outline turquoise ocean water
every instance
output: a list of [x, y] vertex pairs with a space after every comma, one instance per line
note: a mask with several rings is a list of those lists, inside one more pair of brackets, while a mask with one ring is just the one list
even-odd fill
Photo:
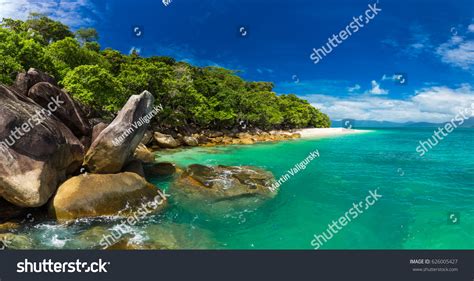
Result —
[[[457, 129], [421, 158], [415, 150], [420, 140], [427, 140], [431, 135], [434, 129], [424, 128], [376, 129], [368, 133], [316, 139], [304, 139], [282, 142], [251, 145], [185, 149], [158, 153], [157, 161], [171, 161], [182, 167], [196, 163], [210, 165], [247, 165], [258, 166], [271, 171], [277, 178], [306, 158], [311, 151], [319, 150], [320, 156], [282, 185], [276, 197], [261, 204], [240, 207], [216, 208], [202, 206], [203, 202], [183, 205], [171, 192], [170, 205], [166, 212], [146, 219], [131, 229], [132, 240], [141, 241], [164, 239], [169, 236], [182, 248], [239, 249], [311, 249], [312, 235], [323, 233], [332, 220], [336, 220], [351, 208], [352, 204], [364, 200], [371, 190], [377, 189], [382, 198], [323, 245], [320, 249], [474, 249], [474, 129]], [[93, 238], [83, 236], [92, 226], [100, 226], [111, 230], [121, 221], [114, 219], [79, 221], [71, 225], [58, 225], [53, 222], [35, 222], [23, 228], [20, 232], [33, 238], [36, 248], [90, 248], [95, 243]], [[151, 182], [166, 190], [170, 184], [170, 179], [150, 178]], [[449, 219], [452, 214], [457, 220]]]

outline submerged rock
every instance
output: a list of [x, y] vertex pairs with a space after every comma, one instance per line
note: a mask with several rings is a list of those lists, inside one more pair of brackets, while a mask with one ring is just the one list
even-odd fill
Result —
[[169, 250], [200, 249], [206, 249], [215, 248], [217, 243], [214, 240], [210, 232], [191, 225], [163, 222], [156, 224], [152, 224], [140, 229], [139, 231], [136, 231], [131, 227], [127, 233], [123, 233], [119, 236], [116, 230], [113, 231], [115, 235], [119, 239], [111, 239], [110, 230], [109, 231], [108, 238], [109, 246], [105, 248], [108, 250]]
[[0, 196], [17, 206], [26, 207], [37, 207], [46, 203], [61, 182], [65, 180], [67, 176], [79, 168], [84, 152], [83, 146], [74, 134], [62, 123], [52, 116], [50, 112], [42, 108], [27, 97], [20, 97], [5, 86], [0, 85]]
[[179, 141], [178, 141], [170, 135], [163, 134], [158, 132], [155, 132], [154, 135], [154, 139], [160, 148], [175, 148], [180, 146], [180, 145]]
[[162, 223], [158, 224], [150, 225], [144, 229], [148, 239], [143, 243], [151, 248], [156, 249], [206, 249], [215, 248], [217, 243], [210, 232], [203, 229], [197, 228], [195, 226], [175, 223]]
[[144, 166], [146, 176], [149, 177], [162, 177], [171, 176], [176, 173], [177, 169], [175, 164], [168, 162], [158, 162], [160, 163], [155, 163], [147, 165]]
[[115, 243], [105, 248], [105, 250], [164, 250], [168, 248], [163, 248], [156, 245], [154, 245], [150, 243], [140, 243], [130, 240], [132, 239], [127, 238], [123, 238], [121, 239]]
[[68, 180], [59, 187], [56, 195], [50, 203], [49, 209], [51, 215], [60, 221], [69, 220], [86, 217], [113, 216], [126, 216], [137, 211], [141, 211], [146, 205], [149, 212], [157, 212], [163, 209], [166, 204], [166, 197], [162, 194], [160, 190], [135, 173], [126, 172], [118, 174], [92, 174], [76, 176]]
[[274, 193], [268, 188], [274, 180], [272, 173], [256, 167], [246, 166], [220, 166], [212, 167], [196, 164], [189, 166], [173, 184], [173, 188], [185, 192], [189, 195], [196, 195], [218, 200], [222, 200], [233, 199], [241, 197], [255, 196], [259, 195], [267, 197], [272, 197]]
[[87, 229], [77, 236], [72, 243], [72, 247], [79, 249], [99, 249], [100, 247], [100, 241], [105, 237], [110, 234], [110, 230], [107, 227], [103, 226], [95, 226], [88, 229]]
[[7, 249], [15, 250], [32, 249], [33, 247], [33, 241], [28, 237], [29, 236], [10, 233], [2, 233], [4, 234], [0, 234], [0, 250]]
[[83, 249], [91, 249], [114, 250], [139, 250], [156, 249], [148, 243], [144, 243], [141, 241], [134, 241], [133, 238], [135, 234], [133, 227], [126, 225], [116, 225], [111, 227], [100, 226], [96, 226], [89, 229], [80, 234], [75, 240], [76, 248]]
[[130, 160], [137, 147], [141, 141], [148, 126], [149, 125], [140, 121], [153, 110], [154, 99], [151, 93], [145, 90], [142, 94], [131, 96], [128, 101], [111, 124], [100, 133], [94, 141], [86, 155], [84, 162], [84, 166], [93, 173], [101, 173], [103, 174], [120, 172], [125, 164]]

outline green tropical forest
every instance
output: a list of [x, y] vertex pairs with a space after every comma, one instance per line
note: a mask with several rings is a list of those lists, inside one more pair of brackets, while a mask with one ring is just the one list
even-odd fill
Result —
[[163, 129], [194, 131], [209, 129], [217, 130], [238, 128], [270, 130], [314, 127], [318, 128], [331, 126], [329, 117], [312, 106], [306, 101], [292, 94], [279, 95], [273, 92], [274, 83], [245, 81], [237, 75], [238, 72], [218, 67], [199, 67], [164, 56], [142, 57], [137, 52], [127, 55], [110, 48], [102, 49], [98, 43], [99, 35], [95, 29], [85, 28], [73, 32], [69, 27], [42, 14], [32, 13], [26, 21], [4, 18], [0, 26], [0, 82], [9, 85], [13, 83], [17, 73], [33, 68], [47, 72], [78, 101], [88, 108], [88, 118], [111, 119], [118, 110], [123, 106], [130, 96], [147, 90], [154, 95], [157, 105], [161, 104], [163, 108], [153, 122]]

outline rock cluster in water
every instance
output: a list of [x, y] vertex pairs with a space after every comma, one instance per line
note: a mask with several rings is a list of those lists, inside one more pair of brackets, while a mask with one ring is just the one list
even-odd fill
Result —
[[259, 168], [250, 166], [225, 166], [221, 165], [212, 167], [196, 164], [192, 164], [173, 182], [173, 188], [183, 190], [188, 194], [192, 196], [203, 196], [207, 198], [212, 198], [216, 200], [226, 200], [257, 195], [271, 197], [275, 194], [268, 187], [275, 181], [274, 176], [269, 172]]

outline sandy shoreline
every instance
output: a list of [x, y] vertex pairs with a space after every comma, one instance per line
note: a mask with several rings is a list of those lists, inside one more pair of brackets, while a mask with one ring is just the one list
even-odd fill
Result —
[[365, 133], [372, 132], [372, 130], [361, 130], [355, 129], [335, 128], [310, 128], [306, 129], [302, 129], [295, 132], [301, 134], [301, 138], [313, 138], [326, 137], [343, 135]]

